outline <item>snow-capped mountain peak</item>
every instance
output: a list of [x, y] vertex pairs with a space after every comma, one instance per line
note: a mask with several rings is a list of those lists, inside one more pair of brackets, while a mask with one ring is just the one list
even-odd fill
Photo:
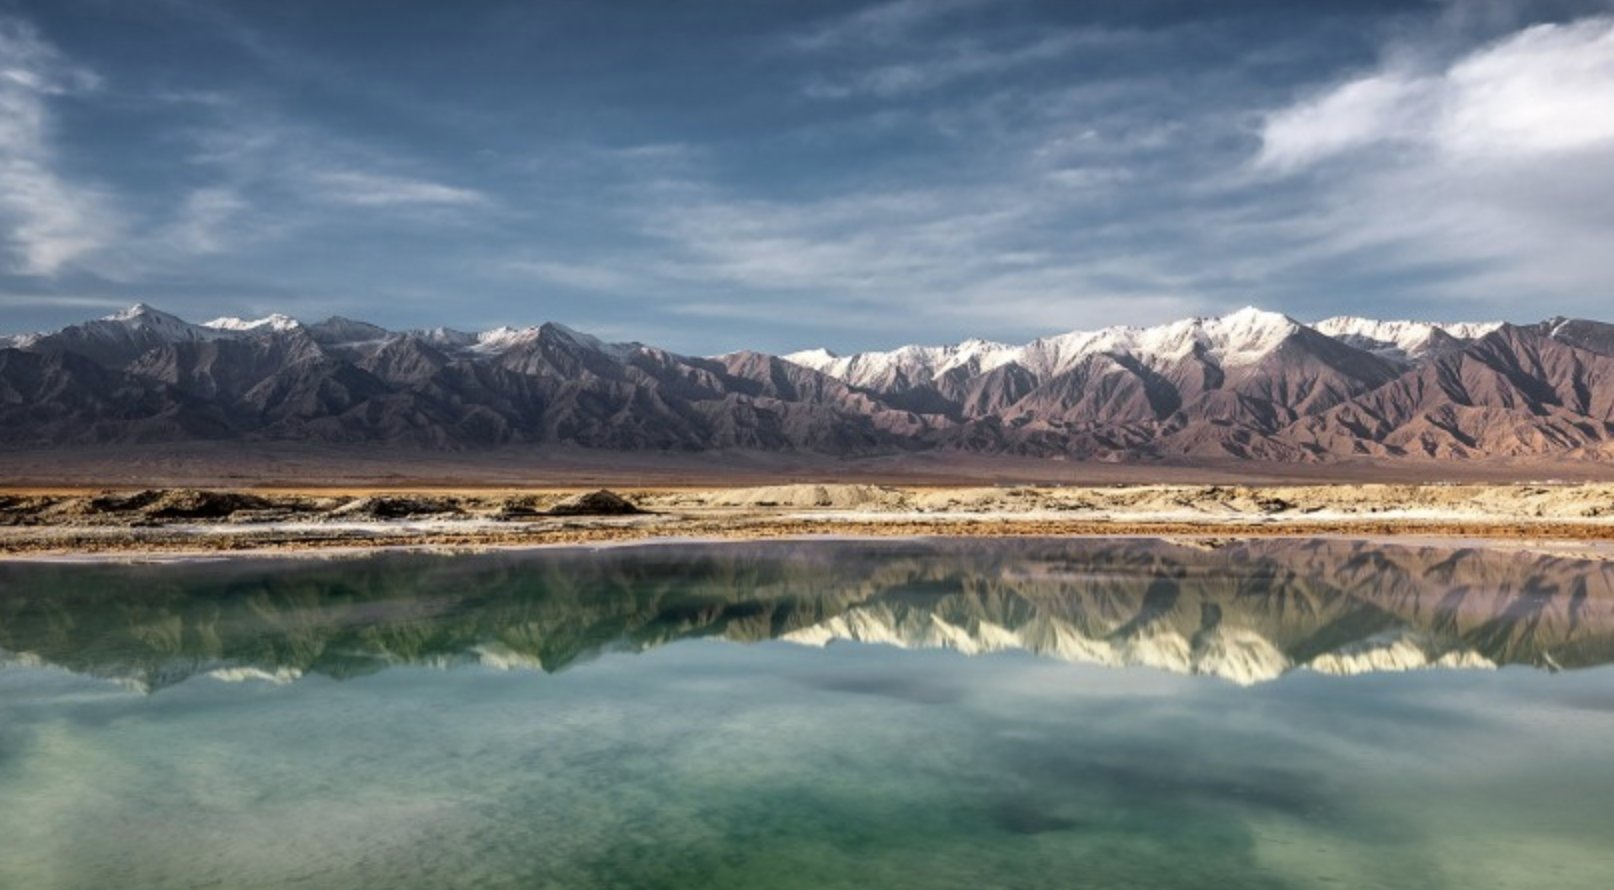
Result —
[[194, 324], [144, 303], [137, 303], [124, 310], [77, 326], [86, 340], [121, 341], [137, 339], [143, 342], [190, 342], [217, 339], [230, 333]]
[[221, 330], [239, 332], [270, 331], [283, 332], [301, 328], [301, 323], [289, 316], [279, 313], [275, 313], [258, 319], [244, 319], [237, 317], [221, 317], [202, 323], [203, 327]]
[[1150, 327], [1117, 326], [1093, 331], [1078, 331], [1038, 341], [1026, 349], [1041, 359], [1033, 362], [1033, 369], [1050, 376], [1064, 372], [1089, 355], [1100, 354], [1125, 355], [1149, 365], [1169, 364], [1199, 353], [1223, 366], [1239, 366], [1257, 362], [1299, 330], [1301, 325], [1283, 314], [1248, 307], [1220, 317], [1195, 317]]
[[971, 373], [984, 373], [1020, 359], [1023, 348], [977, 338], [973, 338], [948, 346], [907, 345], [885, 352], [866, 352], [844, 357], [822, 348], [801, 351], [782, 356], [785, 360], [859, 386], [879, 386], [898, 379], [914, 384], [930, 381], [957, 368], [965, 368]]
[[1352, 316], [1337, 316], [1315, 323], [1314, 329], [1349, 345], [1384, 357], [1404, 360], [1421, 356], [1431, 348], [1431, 341], [1442, 334], [1460, 340], [1473, 340], [1481, 338], [1501, 327], [1502, 322], [1474, 322], [1440, 323], [1403, 320], [1377, 320]]
[[1247, 307], [1221, 317], [1202, 321], [1200, 327], [1210, 353], [1225, 367], [1253, 364], [1272, 352], [1303, 327], [1300, 323], [1283, 314], [1261, 310], [1254, 307]]
[[[1093, 330], [1079, 330], [1042, 338], [1020, 347], [976, 339], [945, 347], [906, 346], [890, 351], [839, 355], [823, 347], [783, 355], [784, 359], [861, 387], [886, 388], [895, 382], [913, 385], [935, 379], [955, 367], [974, 363], [972, 370], [979, 374], [1013, 362], [1044, 381], [1072, 370], [1089, 357], [1100, 355], [1124, 357], [1158, 369], [1196, 356], [1225, 369], [1252, 366], [1309, 327], [1285, 314], [1250, 306], [1219, 316], [1194, 317], [1154, 326], [1115, 326]], [[1341, 316], [1315, 324], [1310, 329], [1351, 346], [1387, 358], [1405, 360], [1422, 356], [1432, 338], [1442, 334], [1462, 341], [1477, 339], [1502, 326], [1499, 322], [1471, 323], [1384, 322]]]
[[522, 327], [500, 326], [472, 334], [466, 334], [439, 328], [427, 333], [428, 337], [447, 346], [466, 349], [472, 353], [484, 355], [497, 355], [522, 346], [534, 343], [547, 335], [590, 351], [594, 351], [619, 359], [624, 358], [637, 348], [637, 344], [608, 343], [598, 338], [555, 322], [547, 322], [543, 325]]
[[837, 359], [838, 355], [830, 350], [820, 347], [791, 353], [780, 356], [782, 359], [804, 367], [821, 371]]
[[177, 316], [162, 311], [142, 302], [138, 302], [124, 310], [102, 317], [99, 321], [118, 325], [129, 328], [156, 329], [170, 328], [177, 329], [187, 329], [199, 327], [181, 319]]
[[485, 353], [498, 353], [535, 339], [538, 335], [538, 327], [517, 328], [509, 326], [501, 326], [480, 332], [474, 335], [474, 344], [470, 347], [473, 351]]

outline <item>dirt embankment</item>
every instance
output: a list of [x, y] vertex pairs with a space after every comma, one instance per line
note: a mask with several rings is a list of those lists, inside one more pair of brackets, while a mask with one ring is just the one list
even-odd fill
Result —
[[1175, 485], [1091, 487], [895, 487], [891, 486], [804, 484], [671, 493], [647, 498], [650, 504], [674, 508], [782, 508], [890, 513], [949, 514], [996, 514], [1061, 513], [1113, 515], [1118, 518], [1177, 517], [1277, 518], [1330, 517], [1416, 517], [1430, 519], [1512, 519], [1614, 520], [1614, 484], [1556, 485], [1313, 485], [1299, 486]]
[[885, 535], [1344, 535], [1365, 536], [1432, 535], [1515, 539], [1614, 540], [1614, 485], [1400, 485], [1029, 487], [905, 487], [858, 484], [798, 484], [703, 490], [432, 492], [277, 492], [189, 489], [148, 489], [86, 493], [52, 492], [0, 495], [0, 554], [226, 551], [391, 546], [522, 546], [678, 537], [749, 538], [826, 534]]

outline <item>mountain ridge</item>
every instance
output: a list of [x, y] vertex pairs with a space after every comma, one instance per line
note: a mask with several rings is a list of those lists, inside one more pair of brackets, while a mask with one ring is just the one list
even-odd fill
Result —
[[984, 340], [839, 356], [822, 349], [778, 355], [743, 350], [716, 356], [687, 356], [637, 342], [611, 343], [557, 323], [469, 332], [445, 328], [397, 331], [341, 316], [310, 324], [278, 313], [257, 319], [222, 317], [199, 325], [141, 303], [121, 312], [53, 331], [0, 338], [0, 446], [38, 447], [202, 439], [371, 443], [438, 449], [555, 443], [607, 449], [700, 451], [732, 448], [856, 455], [942, 450], [1105, 461], [1226, 459], [1305, 463], [1350, 458], [1614, 460], [1614, 324], [1556, 317], [1535, 324], [1406, 322], [1337, 317], [1311, 325], [1254, 307], [1150, 327], [1114, 327], [1053, 335], [1016, 346]]

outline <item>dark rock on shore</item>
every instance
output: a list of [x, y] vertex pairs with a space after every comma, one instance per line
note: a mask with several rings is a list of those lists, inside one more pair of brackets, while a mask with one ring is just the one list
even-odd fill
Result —
[[465, 512], [458, 499], [441, 497], [405, 496], [370, 496], [356, 499], [331, 512], [331, 516], [349, 519], [369, 519], [384, 520], [412, 518], [426, 516], [463, 516]]
[[547, 515], [558, 516], [599, 516], [640, 514], [645, 512], [630, 501], [611, 491], [602, 489], [569, 497], [551, 506]]

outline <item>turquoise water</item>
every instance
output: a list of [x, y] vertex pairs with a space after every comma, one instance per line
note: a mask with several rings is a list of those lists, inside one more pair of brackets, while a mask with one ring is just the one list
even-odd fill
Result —
[[1204, 546], [1140, 540], [724, 544], [462, 556], [388, 555], [357, 559], [133, 565], [0, 564], [0, 887], [924, 887], [1608, 887], [1614, 872], [1614, 643], [1614, 567], [1600, 561], [1473, 549], [1391, 547], [1336, 541]]

